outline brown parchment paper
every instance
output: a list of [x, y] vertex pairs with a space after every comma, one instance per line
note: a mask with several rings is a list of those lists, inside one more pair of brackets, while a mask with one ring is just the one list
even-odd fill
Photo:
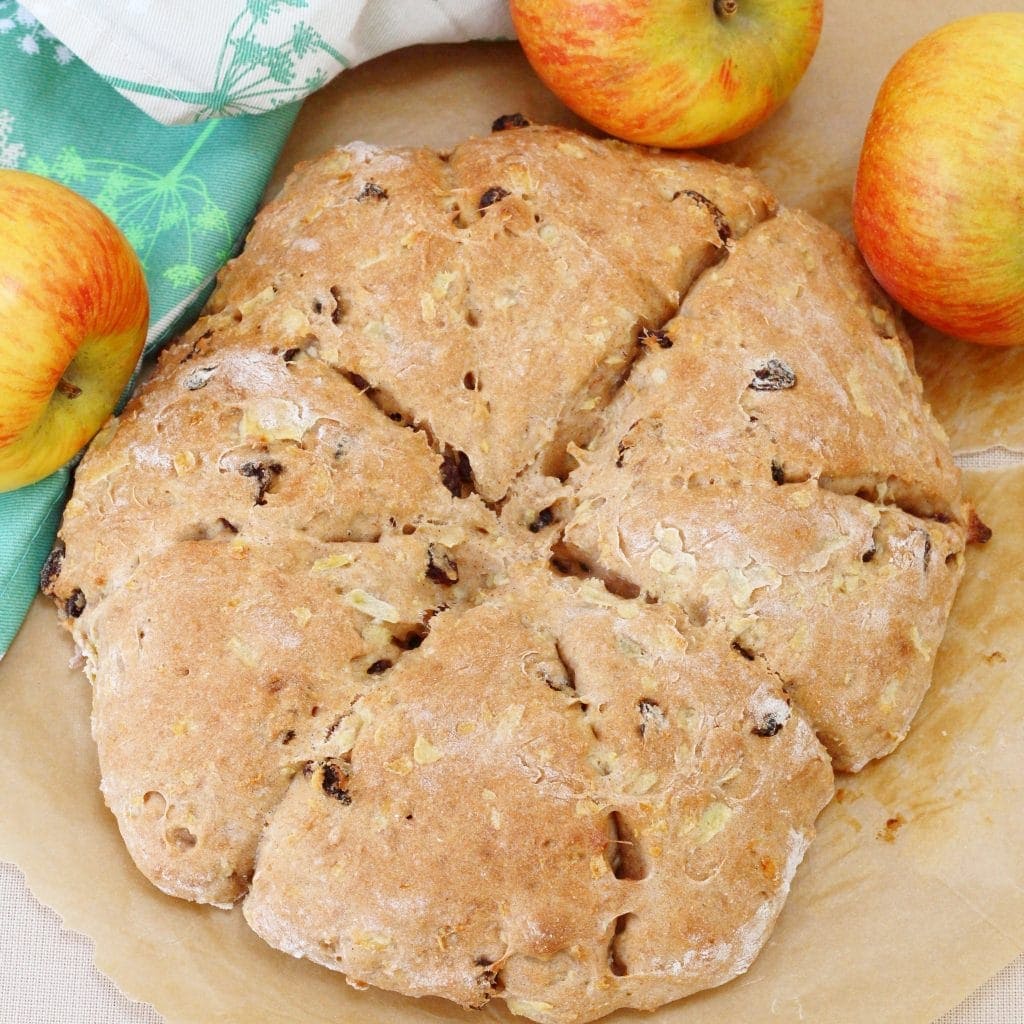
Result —
[[1005, 461], [1024, 462], [1024, 345], [1005, 349], [974, 345], [954, 340], [908, 318], [908, 325], [914, 340], [917, 366], [928, 385], [928, 397], [936, 414], [946, 426], [954, 451], [977, 452], [992, 447], [1002, 448]]
[[[621, 1013], [609, 1020], [680, 1024], [749, 1024], [808, 1021], [818, 1024], [925, 1024], [960, 1000], [1024, 948], [1024, 659], [1024, 467], [967, 473], [967, 487], [996, 536], [987, 548], [972, 551], [930, 692], [908, 740], [893, 756], [840, 783], [840, 799], [828, 807], [778, 926], [750, 973], [728, 985], [650, 1014]], [[89, 729], [89, 684], [67, 666], [73, 649], [49, 605], [39, 599], [0, 669], [0, 858], [18, 863], [36, 894], [95, 942], [97, 963], [128, 995], [153, 1003], [172, 1023], [395, 1024], [511, 1018], [497, 1005], [471, 1014], [440, 1000], [408, 1000], [373, 990], [354, 992], [339, 976], [271, 950], [250, 934], [239, 913], [198, 907], [162, 896], [135, 870], [98, 792], [98, 767]], [[865, 121], [884, 72], [913, 40], [945, 21], [986, 8], [979, 0], [830, 0], [819, 54], [790, 104], [767, 125], [715, 154], [755, 166], [786, 202], [809, 209], [842, 230], [849, 230], [849, 195]], [[292, 164], [345, 140], [449, 145], [468, 134], [485, 132], [495, 115], [520, 110], [538, 120], [579, 124], [537, 81], [512, 43], [410, 49], [352, 70], [307, 102], [269, 190], [274, 191]], [[1017, 446], [1024, 424], [1024, 387], [1015, 390], [1009, 374], [1024, 376], [1024, 355], [999, 353], [974, 367], [957, 342], [930, 337], [923, 364], [940, 414], [958, 447]]]

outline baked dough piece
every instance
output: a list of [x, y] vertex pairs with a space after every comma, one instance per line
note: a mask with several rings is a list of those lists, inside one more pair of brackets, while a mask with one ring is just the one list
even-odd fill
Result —
[[152, 558], [97, 609], [90, 636], [96, 648], [93, 729], [98, 748], [105, 797], [139, 868], [169, 895], [226, 905], [246, 894], [260, 835], [296, 771], [332, 746], [329, 735], [352, 702], [377, 681], [424, 630], [423, 623], [448, 597], [448, 588], [426, 577], [427, 546], [416, 537], [392, 536], [376, 544], [258, 543], [237, 540], [185, 541]]
[[921, 386], [908, 361], [909, 346], [890, 309], [845, 240], [805, 215], [786, 211], [753, 229], [722, 265], [704, 275], [608, 408], [603, 431], [573, 477], [579, 499], [565, 533], [568, 551], [603, 575], [684, 605], [695, 620], [718, 619], [741, 649], [764, 658], [808, 710], [840, 769], [853, 770], [888, 752], [904, 737], [931, 679], [933, 662], [962, 570], [963, 522], [958, 476], [943, 435], [920, 400]]
[[412, 531], [443, 546], [489, 529], [497, 520], [475, 494], [459, 501], [443, 484], [441, 456], [432, 452], [425, 435], [388, 419], [342, 374], [298, 349], [266, 341], [258, 319], [206, 318], [160, 356], [159, 366], [125, 411], [99, 434], [76, 473], [75, 490], [64, 515], [65, 535], [81, 536], [86, 541], [66, 547], [62, 577], [76, 579], [91, 607], [118, 588], [148, 559], [178, 542], [240, 538], [285, 549], [294, 540], [366, 543]]
[[269, 943], [344, 971], [351, 981], [478, 1005], [495, 996], [536, 1021], [582, 1022], [621, 1006], [651, 1008], [743, 972], [765, 940], [832, 784], [832, 768], [855, 769], [899, 742], [924, 692], [960, 574], [971, 520], [943, 435], [924, 405], [902, 331], [850, 246], [808, 217], [782, 210], [748, 172], [552, 129], [527, 128], [465, 143], [448, 154], [347, 146], [301, 168], [257, 221], [245, 252], [224, 271], [207, 316], [162, 355], [153, 377], [86, 453], [44, 581], [87, 660], [105, 795], [139, 867], [166, 892], [219, 905], [242, 899], [248, 920]]
[[239, 311], [262, 296], [273, 297], [275, 333], [292, 329], [295, 345], [314, 337], [321, 357], [358, 375], [469, 460], [479, 494], [492, 501], [504, 498], [517, 474], [539, 456], [558, 462], [550, 447], [568, 417], [584, 415], [607, 396], [627, 364], [640, 325], [667, 319], [698, 273], [717, 257], [722, 241], [709, 207], [715, 206], [737, 235], [775, 206], [768, 192], [747, 172], [696, 159], [659, 158], [558, 128], [501, 133], [462, 144], [447, 156], [424, 150], [341, 149], [300, 169], [258, 219], [242, 255], [230, 264], [213, 296], [211, 309]]
[[934, 659], [961, 571], [962, 531], [953, 525], [918, 520], [895, 508], [886, 508], [822, 489], [814, 482], [786, 485], [733, 482], [681, 485], [657, 477], [654, 461], [633, 448], [622, 467], [592, 473], [586, 497], [567, 526], [565, 550], [609, 578], [621, 593], [626, 582], [648, 594], [684, 607], [692, 622], [717, 623], [737, 650], [760, 660], [781, 677], [788, 691], [810, 715], [837, 768], [854, 771], [894, 748], [904, 736], [930, 682]]
[[622, 1005], [650, 1008], [727, 979], [747, 967], [774, 923], [821, 806], [833, 795], [828, 759], [802, 714], [792, 710], [775, 677], [738, 654], [696, 648], [679, 633], [669, 610], [616, 599], [599, 586], [528, 575], [480, 606], [439, 619], [419, 657], [404, 659], [381, 686], [354, 704], [346, 722], [351, 745], [342, 762], [326, 762], [345, 778], [343, 800], [325, 789], [320, 763], [295, 778], [264, 839], [245, 913], [255, 930], [274, 945], [344, 971], [353, 980], [420, 995], [441, 992], [471, 1007], [500, 994], [514, 1011], [552, 1024], [598, 1017]]

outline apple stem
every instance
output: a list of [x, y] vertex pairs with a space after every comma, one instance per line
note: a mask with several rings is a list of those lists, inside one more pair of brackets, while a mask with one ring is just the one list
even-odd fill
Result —
[[738, 11], [738, 0], [714, 0], [714, 8], [716, 15], [720, 18], [730, 18]]
[[56, 386], [56, 390], [69, 399], [77, 398], [81, 393], [81, 388], [66, 380], [62, 377], [58, 382]]

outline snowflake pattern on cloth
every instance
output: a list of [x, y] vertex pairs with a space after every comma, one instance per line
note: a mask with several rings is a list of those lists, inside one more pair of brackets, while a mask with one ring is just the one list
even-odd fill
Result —
[[18, 166], [25, 153], [24, 144], [10, 140], [14, 125], [14, 117], [7, 109], [0, 109], [0, 168], [14, 169]]
[[18, 40], [18, 46], [22, 52], [33, 56], [49, 51], [54, 61], [61, 66], [66, 65], [75, 59], [71, 50], [63, 44], [51, 33], [28, 11], [12, 0], [0, 3], [0, 34], [15, 33]]

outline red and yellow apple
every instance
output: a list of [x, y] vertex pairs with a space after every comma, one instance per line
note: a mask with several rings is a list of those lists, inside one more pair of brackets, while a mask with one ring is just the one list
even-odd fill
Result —
[[511, 14], [521, 44], [536, 73], [569, 108], [602, 130], [629, 141], [673, 148], [690, 148], [728, 141], [745, 133], [772, 114], [783, 103], [804, 74], [816, 49], [822, 22], [822, 0], [511, 0]]
[[145, 339], [149, 308], [145, 278], [138, 259], [124, 236], [103, 212], [70, 189], [42, 177], [15, 170], [0, 170], [0, 492], [32, 483], [63, 465], [94, 435], [112, 411], [137, 362]]
[[953, 22], [920, 40], [900, 58], [883, 83], [868, 125], [856, 180], [853, 217], [858, 244], [878, 282], [904, 307], [929, 325], [959, 338], [988, 345], [1024, 344], [1024, 13], [983, 14]]

